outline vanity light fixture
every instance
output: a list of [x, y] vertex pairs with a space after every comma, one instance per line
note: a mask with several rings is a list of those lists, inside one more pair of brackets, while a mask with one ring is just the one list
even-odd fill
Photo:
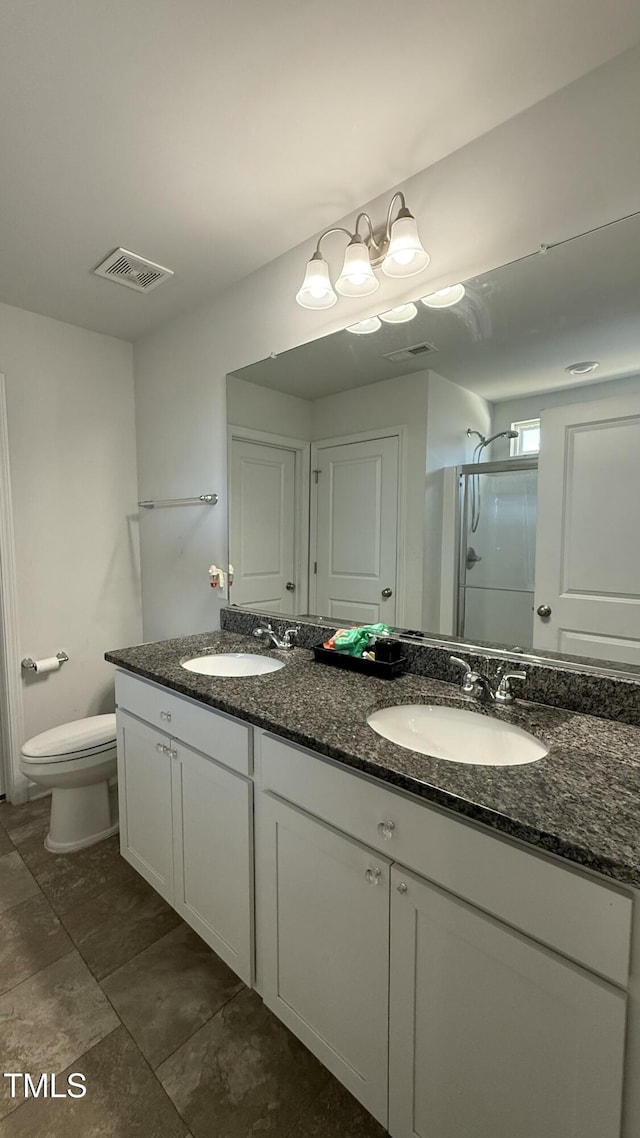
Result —
[[582, 361], [567, 366], [564, 370], [571, 375], [583, 375], [588, 374], [596, 370], [599, 366], [599, 361]]
[[452, 306], [460, 302], [463, 298], [465, 294], [465, 287], [461, 284], [457, 284], [440, 289], [421, 298], [421, 302], [426, 306], [430, 308], [439, 309]]
[[379, 316], [373, 316], [346, 327], [345, 330], [351, 333], [361, 335], [370, 334], [379, 330], [381, 326], [381, 322]]
[[399, 324], [408, 322], [416, 317], [418, 310], [416, 306], [412, 301], [395, 307], [379, 315], [380, 320], [386, 323], [393, 324]]
[[[413, 276], [423, 271], [431, 261], [420, 240], [415, 219], [408, 209], [403, 192], [396, 192], [391, 199], [384, 228], [375, 231], [368, 213], [362, 212], [357, 216], [354, 233], [340, 226], [330, 227], [320, 235], [313, 256], [308, 263], [303, 283], [296, 296], [297, 303], [306, 308], [321, 309], [332, 307], [337, 301], [336, 292], [348, 297], [360, 297], [372, 294], [380, 286], [373, 270], [379, 268], [388, 276], [395, 279]], [[321, 245], [325, 238], [336, 232], [345, 234], [349, 239], [342, 268], [334, 289], [331, 282], [328, 265], [321, 252]], [[360, 231], [361, 223], [365, 223], [368, 231], [364, 236]], [[399, 208], [394, 219], [393, 214], [398, 203]]]

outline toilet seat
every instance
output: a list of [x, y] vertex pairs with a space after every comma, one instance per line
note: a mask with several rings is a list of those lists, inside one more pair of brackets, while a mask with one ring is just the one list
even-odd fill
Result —
[[27, 741], [22, 748], [22, 761], [26, 764], [53, 764], [57, 762], [70, 762], [75, 758], [82, 759], [108, 752], [114, 748], [116, 739], [116, 718], [114, 713], [85, 718], [66, 723], [35, 736]]

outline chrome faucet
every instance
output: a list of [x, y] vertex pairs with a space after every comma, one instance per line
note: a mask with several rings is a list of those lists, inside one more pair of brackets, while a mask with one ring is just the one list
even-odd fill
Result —
[[515, 697], [511, 689], [511, 681], [516, 680], [525, 681], [527, 676], [525, 671], [508, 671], [499, 669], [495, 682], [486, 676], [472, 669], [467, 662], [455, 656], [450, 656], [449, 662], [463, 669], [464, 673], [462, 678], [461, 693], [484, 703], [494, 703], [502, 706], [514, 702]]
[[259, 639], [264, 639], [267, 645], [280, 649], [288, 650], [294, 648], [294, 641], [298, 635], [299, 629], [295, 627], [291, 627], [285, 630], [282, 639], [275, 633], [270, 622], [264, 627], [258, 627], [253, 630], [253, 635]]

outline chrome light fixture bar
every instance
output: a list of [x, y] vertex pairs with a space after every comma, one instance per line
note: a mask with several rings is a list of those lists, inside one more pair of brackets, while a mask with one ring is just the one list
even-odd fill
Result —
[[[296, 296], [297, 303], [308, 309], [323, 309], [332, 307], [338, 301], [337, 293], [349, 297], [364, 297], [376, 291], [380, 284], [373, 270], [380, 268], [385, 275], [395, 279], [414, 276], [426, 269], [431, 260], [420, 240], [415, 219], [406, 206], [404, 194], [398, 190], [393, 196], [389, 205], [385, 227], [380, 231], [375, 231], [369, 214], [362, 212], [357, 216], [354, 234], [342, 227], [330, 227], [320, 235], [313, 255], [307, 266], [303, 283]], [[328, 264], [321, 252], [321, 243], [330, 235], [337, 232], [343, 233], [349, 238], [341, 271], [333, 289]], [[368, 231], [364, 236], [360, 231], [361, 222], [366, 223]], [[399, 209], [394, 219], [393, 213], [399, 203]]]

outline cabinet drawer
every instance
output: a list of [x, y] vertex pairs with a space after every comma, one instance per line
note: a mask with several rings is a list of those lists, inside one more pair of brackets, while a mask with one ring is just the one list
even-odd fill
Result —
[[620, 985], [628, 982], [632, 900], [615, 886], [608, 887], [552, 860], [526, 851], [509, 840], [487, 832], [431, 806], [410, 799], [273, 736], [261, 732], [260, 745], [262, 786], [384, 853], [388, 857]]
[[161, 729], [166, 735], [181, 741], [232, 769], [246, 775], [251, 772], [250, 727], [230, 717], [150, 682], [123, 671], [117, 671], [115, 680], [116, 706]]

